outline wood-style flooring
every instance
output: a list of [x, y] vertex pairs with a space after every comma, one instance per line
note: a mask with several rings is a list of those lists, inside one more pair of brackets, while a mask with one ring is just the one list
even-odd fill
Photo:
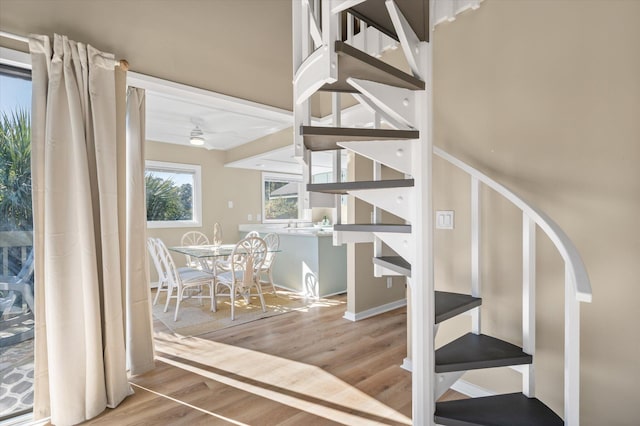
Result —
[[[158, 320], [154, 325], [156, 333], [156, 367], [152, 372], [130, 378], [135, 393], [114, 409], [109, 409], [86, 425], [306, 425], [411, 425], [411, 374], [400, 367], [406, 352], [406, 309], [400, 309], [358, 322], [351, 322], [342, 318], [346, 307], [346, 296], [339, 296], [316, 303], [306, 309], [216, 331], [202, 336], [185, 338], [172, 335]], [[459, 398], [459, 394], [450, 391], [444, 398]]]

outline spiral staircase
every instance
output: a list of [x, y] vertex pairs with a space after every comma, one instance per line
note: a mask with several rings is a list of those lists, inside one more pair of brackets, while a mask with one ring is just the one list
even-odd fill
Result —
[[[442, 150], [432, 145], [431, 47], [429, 40], [434, 25], [468, 8], [477, 8], [480, 0], [292, 0], [293, 13], [294, 103], [294, 154], [303, 162], [308, 184], [305, 207], [339, 206], [339, 196], [349, 194], [374, 206], [373, 223], [343, 223], [337, 207], [334, 231], [334, 244], [373, 243], [374, 251], [372, 255], [376, 276], [406, 275], [410, 293], [411, 351], [413, 423], [417, 425], [542, 425], [579, 424], [579, 303], [591, 301], [590, 283], [580, 256], [566, 234], [546, 215], [497, 182]], [[493, 189], [523, 211], [523, 348], [483, 333], [481, 327], [480, 238], [480, 189], [483, 184]], [[565, 262], [565, 335], [564, 420], [536, 397], [533, 358], [535, 351], [535, 233], [538, 228], [548, 235]], [[433, 230], [431, 165], [434, 154], [470, 175], [472, 216], [471, 254], [472, 276], [469, 295], [434, 290], [432, 229]], [[522, 373], [523, 392], [445, 402], [435, 401], [467, 371], [495, 367], [512, 367]], [[341, 158], [339, 151], [345, 149], [374, 161], [373, 180], [340, 182]], [[374, 116], [374, 126], [370, 128], [342, 127], [341, 93], [349, 93]], [[472, 331], [439, 348], [434, 348], [434, 338], [440, 323], [464, 313], [472, 315]], [[334, 182], [318, 184], [311, 181], [313, 152], [334, 151]], [[312, 125], [310, 97], [317, 92], [330, 92], [332, 97], [332, 126]], [[412, 73], [403, 72], [377, 58], [382, 41], [389, 38], [398, 41]], [[382, 180], [382, 166], [397, 170], [404, 178]], [[400, 223], [380, 223], [380, 210], [400, 218]], [[396, 255], [383, 255], [383, 247], [391, 249]], [[354, 43], [356, 30], [365, 40]]]

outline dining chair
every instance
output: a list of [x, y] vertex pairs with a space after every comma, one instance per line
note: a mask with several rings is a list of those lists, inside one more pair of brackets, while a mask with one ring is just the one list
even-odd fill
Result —
[[[162, 262], [159, 256], [159, 249], [160, 249], [158, 241], [162, 241], [157, 238], [149, 237], [147, 240], [147, 247], [158, 276], [157, 290], [153, 301], [153, 305], [156, 305], [162, 291], [169, 293], [169, 285], [167, 276], [162, 264]], [[189, 267], [178, 267], [178, 272], [180, 273], [194, 269]]]
[[[272, 271], [273, 265], [277, 251], [279, 247], [279, 238], [278, 234], [274, 233], [268, 233], [264, 238], [267, 248], [267, 253], [263, 264], [258, 273], [258, 281], [260, 284], [265, 283], [269, 283], [271, 286], [273, 294], [277, 295], [275, 285], [273, 280]], [[260, 278], [262, 274], [267, 274], [268, 281], [261, 281]]]
[[147, 247], [150, 255], [158, 276], [157, 291], [153, 301], [153, 305], [156, 305], [160, 295], [161, 291], [167, 292], [168, 297], [168, 281], [164, 270], [162, 266], [158, 251], [158, 245], [155, 238], [149, 237], [147, 240]]
[[[206, 298], [211, 299], [211, 311], [216, 312], [215, 285], [214, 276], [212, 272], [205, 271], [192, 268], [185, 268], [180, 270], [176, 267], [169, 251], [163, 241], [156, 238], [157, 248], [157, 254], [160, 260], [168, 285], [167, 298], [165, 305], [164, 312], [167, 312], [170, 299], [176, 298], [176, 307], [173, 321], [177, 321], [180, 303], [186, 298], [190, 298], [199, 299], [201, 303]], [[191, 294], [185, 298], [185, 291], [192, 289], [200, 290], [197, 294]], [[207, 297], [203, 292], [204, 287], [209, 287], [209, 294]], [[176, 289], [176, 296], [173, 295], [173, 289]]]
[[[230, 256], [228, 257], [214, 260], [213, 269], [219, 272], [229, 271], [231, 267], [230, 264]], [[259, 239], [260, 235], [258, 231], [253, 230], [246, 234], [245, 238], [255, 237]]]
[[[265, 241], [258, 237], [250, 237], [242, 240], [235, 245], [230, 257], [230, 270], [215, 274], [215, 283], [216, 291], [218, 296], [229, 296], [231, 307], [231, 320], [235, 320], [235, 303], [237, 296], [241, 296], [250, 304], [251, 290], [255, 288], [261, 303], [262, 311], [266, 313], [266, 309], [261, 287], [257, 280], [257, 274], [264, 262], [267, 252], [267, 247]], [[218, 286], [226, 287], [226, 292], [219, 292]]]
[[[181, 241], [181, 246], [187, 246], [208, 245], [209, 241], [208, 237], [204, 233], [197, 231], [190, 231], [183, 234]], [[197, 260], [188, 255], [185, 255], [186, 261], [186, 266], [198, 269], [202, 269], [201, 263]]]

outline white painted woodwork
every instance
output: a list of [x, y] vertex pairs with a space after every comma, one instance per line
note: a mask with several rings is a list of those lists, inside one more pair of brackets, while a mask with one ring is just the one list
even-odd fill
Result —
[[[481, 284], [481, 254], [480, 250], [481, 226], [481, 214], [480, 183], [477, 178], [473, 177], [471, 179], [471, 294], [475, 297], [482, 297]], [[481, 332], [481, 308], [477, 307], [472, 310], [472, 332], [478, 336]]]
[[406, 59], [415, 77], [425, 80], [425, 70], [419, 65], [425, 61], [420, 57], [421, 51], [420, 46], [421, 42], [402, 13], [393, 0], [387, 0], [385, 2], [388, 12], [397, 34]]
[[353, 93], [352, 97], [356, 99], [359, 103], [363, 107], [375, 116], [383, 118], [387, 124], [388, 124], [393, 128], [403, 130], [410, 130], [410, 127], [398, 121], [392, 116], [385, 111], [381, 109], [370, 99], [357, 93]]
[[378, 30], [374, 27], [368, 27], [366, 31], [367, 31], [366, 41], [365, 52], [372, 56], [377, 58], [381, 56], [383, 52], [383, 34]]
[[[339, 93], [334, 92], [332, 95], [332, 110], [333, 120], [332, 120], [334, 127], [341, 127], [342, 123], [342, 114], [341, 97]], [[342, 162], [342, 153], [338, 150], [333, 151], [333, 163], [332, 172], [333, 182], [341, 182]], [[334, 198], [333, 223], [341, 223], [342, 216], [341, 195], [335, 195]]]
[[584, 302], [592, 302], [592, 291], [590, 281], [584, 264], [576, 247], [564, 231], [549, 217], [543, 212], [535, 207], [530, 205], [512, 191], [460, 160], [437, 147], [433, 147], [434, 154], [439, 156], [496, 191], [529, 216], [551, 240], [568, 266], [571, 277], [570, 284], [573, 288], [574, 296], [577, 301]]
[[362, 3], [367, 0], [332, 0], [331, 7], [331, 11], [333, 14], [337, 14], [343, 11]]
[[322, 32], [320, 29], [320, 25], [316, 16], [316, 12], [317, 8], [312, 8], [308, 0], [302, 0], [303, 8], [305, 8], [306, 12], [309, 16], [309, 32], [315, 48], [316, 49], [322, 46]]
[[351, 243], [373, 243], [374, 239], [373, 233], [367, 232], [338, 231], [333, 231], [333, 245], [337, 246], [339, 245]]
[[[536, 242], [535, 237], [536, 227], [535, 222], [523, 213], [523, 287], [522, 295], [523, 299], [523, 318], [522, 322], [523, 332], [523, 351], [533, 356], [535, 354], [536, 340], [536, 324], [535, 320], [536, 306], [536, 271], [535, 267], [536, 251]], [[535, 397], [535, 383], [534, 364], [525, 365], [522, 376], [523, 393], [528, 397]]]
[[347, 82], [373, 103], [378, 108], [395, 121], [401, 123], [410, 128], [415, 128], [416, 118], [415, 91], [403, 88], [399, 88], [384, 84], [360, 79], [347, 78]]
[[328, 46], [324, 46], [319, 49], [315, 50], [309, 57], [305, 59], [295, 74], [294, 79], [294, 85], [295, 103], [299, 105], [308, 100], [310, 96], [321, 88], [324, 84], [336, 82], [336, 78], [331, 76], [330, 69], [330, 50]]
[[342, 142], [338, 143], [338, 145], [355, 153], [369, 159], [376, 160], [389, 167], [408, 175], [414, 175], [413, 157], [416, 145], [421, 142], [418, 140], [381, 140], [379, 141], [364, 141]]
[[374, 190], [357, 190], [349, 191], [349, 194], [377, 207], [413, 223], [415, 220], [415, 190], [411, 187], [402, 187], [400, 188], [386, 188]]
[[580, 304], [575, 295], [574, 286], [572, 282], [575, 274], [571, 271], [571, 267], [567, 262], [565, 265], [565, 315], [564, 334], [565, 338], [564, 357], [564, 421], [566, 426], [578, 426], [580, 423], [579, 415], [580, 399]]
[[[372, 177], [374, 181], [382, 180], [382, 167], [381, 163], [377, 161], [373, 161], [373, 175]], [[373, 257], [378, 257], [382, 255], [382, 242], [378, 237], [374, 238], [373, 251]], [[372, 223], [377, 223], [381, 222], [381, 211], [379, 207], [374, 204], [373, 206], [372, 219]], [[374, 277], [381, 277], [381, 271], [378, 265], [374, 265]], [[376, 114], [374, 117], [375, 128], [379, 128], [380, 124], [380, 117]], [[360, 193], [360, 191], [355, 191], [353, 195], [357, 197], [356, 193]], [[375, 194], [379, 191], [368, 191]]]
[[434, 398], [436, 400], [440, 398], [451, 386], [461, 378], [466, 371], [455, 371], [457, 372], [439, 373], [435, 373], [436, 382]]
[[[412, 265], [415, 263], [416, 255], [414, 249], [414, 237], [412, 234], [404, 233], [396, 233], [381, 232], [373, 234], [379, 238], [394, 251]], [[412, 269], [412, 271], [412, 277], [414, 274]]]
[[456, 15], [470, 9], [476, 9], [480, 7], [480, 2], [483, 0], [437, 0], [435, 3], [434, 17], [432, 21], [432, 25], [435, 26], [443, 22], [456, 20]]

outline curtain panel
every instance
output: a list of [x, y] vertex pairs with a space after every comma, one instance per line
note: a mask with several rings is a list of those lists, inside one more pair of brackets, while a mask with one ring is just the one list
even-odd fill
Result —
[[[129, 278], [127, 259], [132, 255], [146, 259], [146, 251], [122, 250], [122, 234], [119, 213], [122, 209], [118, 169], [122, 169], [117, 130], [117, 98], [124, 102], [124, 96], [117, 97], [114, 56], [56, 34], [52, 44], [47, 36], [31, 36], [29, 42], [32, 61], [32, 164], [36, 305], [34, 418], [50, 417], [54, 425], [78, 424], [97, 415], [107, 407], [115, 407], [132, 391], [128, 383], [125, 312], [129, 314], [129, 298], [122, 272]], [[138, 336], [151, 342], [150, 329], [142, 328], [149, 336]], [[139, 295], [133, 298], [137, 306], [143, 306]], [[131, 274], [137, 280], [145, 279], [144, 274]], [[151, 318], [147, 316], [143, 327], [148, 327]], [[148, 287], [147, 282], [137, 282], [140, 287]], [[144, 364], [150, 369], [150, 362], [145, 358]], [[129, 206], [125, 206], [129, 220]], [[144, 244], [144, 231], [140, 237]]]

